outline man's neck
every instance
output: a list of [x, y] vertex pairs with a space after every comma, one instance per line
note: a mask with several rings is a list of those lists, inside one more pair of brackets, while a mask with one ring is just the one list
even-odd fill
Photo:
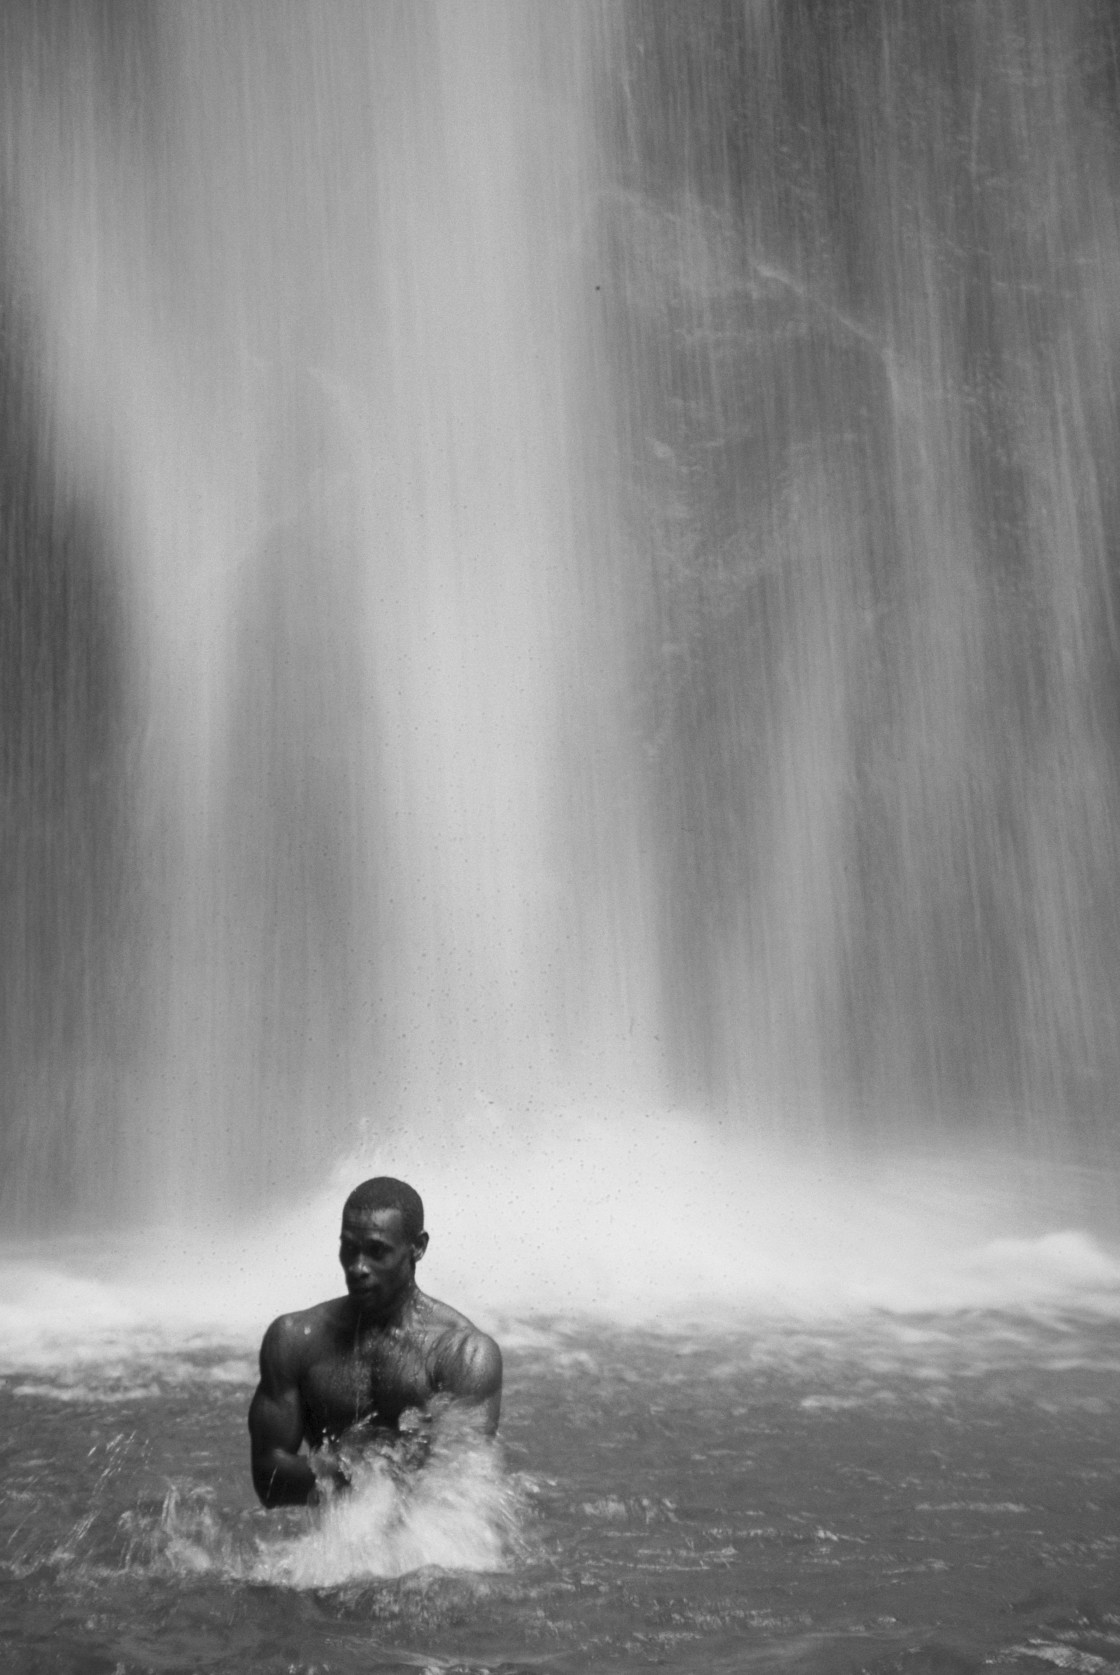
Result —
[[382, 1309], [374, 1308], [363, 1309], [354, 1305], [353, 1299], [347, 1299], [351, 1304], [355, 1327], [360, 1330], [388, 1331], [403, 1325], [411, 1314], [420, 1295], [414, 1279]]

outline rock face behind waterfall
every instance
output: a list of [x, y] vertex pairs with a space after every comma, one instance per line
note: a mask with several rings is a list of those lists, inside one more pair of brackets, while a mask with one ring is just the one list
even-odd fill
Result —
[[933, 1109], [973, 1123], [978, 1102], [1095, 1127], [1109, 1117], [1117, 1071], [1117, 700], [1120, 690], [1117, 582], [1117, 165], [1115, 19], [1105, 6], [795, 4], [629, 11], [628, 94], [615, 139], [620, 168], [616, 239], [618, 378], [628, 394], [633, 519], [653, 555], [644, 629], [660, 866], [666, 1016], [684, 1086], [725, 1097], [754, 1082], [828, 1103]]

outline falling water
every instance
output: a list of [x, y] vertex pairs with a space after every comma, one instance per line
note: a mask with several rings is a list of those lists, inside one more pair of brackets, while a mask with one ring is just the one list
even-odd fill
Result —
[[509, 1160], [534, 1122], [592, 1139], [576, 1108], [614, 1109], [625, 1155], [642, 1154], [645, 1111], [677, 1104], [711, 1114], [656, 1127], [657, 1172], [678, 1176], [692, 1134], [885, 1152], [937, 1134], [1047, 1155], [1105, 1148], [1117, 1066], [1116, 479], [1116, 40], [1103, 5], [785, 1], [744, 5], [242, 4], [13, 7], [5, 14], [2, 329], [4, 534], [2, 1088], [5, 1210], [30, 1227], [246, 1205], [326, 1179], [338, 1157], [375, 1152], [401, 1116], [444, 1135], [471, 1111], [471, 1155]]
[[[97, 694], [117, 679], [104, 762], [43, 692], [22, 733], [51, 726], [53, 751], [84, 755], [41, 823], [109, 805], [128, 855], [106, 885], [87, 864], [80, 836], [13, 869], [12, 895], [40, 903], [77, 867], [76, 909], [47, 956], [29, 946], [9, 958], [15, 1013], [27, 986], [20, 956], [71, 999], [76, 1021], [29, 1044], [11, 1021], [18, 1123], [9, 1198], [33, 1217], [59, 1198], [111, 1210], [138, 1194], [148, 1208], [217, 1195], [241, 1202], [330, 1160], [367, 1124], [475, 1094], [520, 1100], [574, 1077], [631, 1082], [647, 1052], [626, 1042], [646, 979], [600, 925], [596, 896], [628, 871], [625, 853], [599, 861], [584, 805], [618, 798], [615, 656], [588, 633], [613, 539], [593, 465], [606, 416], [590, 392], [605, 349], [592, 317], [595, 196], [581, 111], [590, 58], [583, 21], [542, 7], [332, 6], [324, 19], [301, 6], [249, 5], [92, 13], [77, 6], [11, 26], [29, 86], [14, 82], [9, 211], [31, 337], [22, 447], [83, 531], [73, 560], [117, 636], [107, 653], [71, 626], [44, 625]], [[50, 798], [32, 765], [15, 782], [32, 815]], [[97, 990], [122, 990], [111, 1016]]]
[[1117, 1072], [1116, 775], [1117, 216], [1116, 35], [1107, 7], [961, 3], [943, 5], [807, 4], [634, 11], [622, 113], [616, 247], [622, 282], [633, 504], [651, 555], [646, 621], [660, 876], [663, 1018], [687, 1086], [735, 1102], [749, 1086], [878, 1136], [989, 1125], [1016, 1146], [1110, 1135]]

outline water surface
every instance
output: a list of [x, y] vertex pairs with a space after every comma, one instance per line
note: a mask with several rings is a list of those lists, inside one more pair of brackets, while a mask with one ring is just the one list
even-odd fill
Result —
[[762, 1317], [721, 1328], [657, 1330], [546, 1318], [504, 1322], [507, 1375], [501, 1463], [476, 1456], [441, 1461], [404, 1491], [378, 1475], [346, 1513], [262, 1512], [249, 1485], [245, 1415], [255, 1376], [252, 1341], [190, 1341], [182, 1348], [119, 1337], [112, 1355], [6, 1366], [0, 1388], [7, 1490], [0, 1541], [0, 1631], [14, 1668], [31, 1675], [212, 1671], [347, 1675], [371, 1669], [962, 1670], [1120, 1667], [1117, 1397], [1120, 1315], [1071, 1308], [910, 1314], [870, 1310], [843, 1319]]

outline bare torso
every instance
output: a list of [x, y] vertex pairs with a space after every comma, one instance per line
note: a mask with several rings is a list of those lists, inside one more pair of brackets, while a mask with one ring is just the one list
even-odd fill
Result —
[[431, 1419], [446, 1436], [462, 1427], [479, 1436], [492, 1438], [498, 1427], [503, 1369], [499, 1347], [459, 1312], [419, 1292], [413, 1277], [415, 1262], [426, 1246], [426, 1233], [407, 1243], [395, 1208], [345, 1220], [341, 1243], [349, 1295], [274, 1319], [261, 1342], [260, 1379], [249, 1413], [253, 1482], [265, 1506], [316, 1503], [322, 1484], [332, 1491], [352, 1482], [343, 1455], [401, 1432], [425, 1429]]
[[454, 1371], [473, 1330], [468, 1320], [452, 1309], [420, 1294], [408, 1317], [396, 1326], [365, 1325], [355, 1320], [346, 1298], [280, 1318], [302, 1404], [305, 1442], [313, 1448], [337, 1439], [358, 1423], [372, 1430], [395, 1431], [404, 1412], [425, 1409], [441, 1390], [454, 1387]]

